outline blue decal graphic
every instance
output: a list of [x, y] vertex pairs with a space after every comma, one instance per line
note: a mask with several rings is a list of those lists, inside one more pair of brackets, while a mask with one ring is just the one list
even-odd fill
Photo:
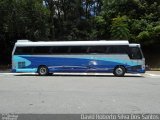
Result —
[[[122, 65], [126, 67], [127, 68], [134, 66], [137, 66], [137, 62], [134, 62], [130, 60], [125, 60], [118, 58], [109, 58], [101, 57], [103, 58], [97, 57], [92, 58], [94, 57], [82, 56], [74, 58], [76, 57], [74, 56], [61, 57], [55, 56], [30, 56], [23, 55], [19, 56], [14, 56], [14, 62], [15, 60], [17, 65], [17, 62], [21, 61], [25, 62], [25, 70], [22, 71], [33, 72], [37, 72], [37, 68], [41, 65], [44, 65], [48, 67], [49, 68], [49, 72], [91, 72], [113, 72], [114, 68], [118, 65]], [[21, 69], [17, 70], [16, 71], [21, 71]], [[17, 69], [17, 67], [15, 68]]]

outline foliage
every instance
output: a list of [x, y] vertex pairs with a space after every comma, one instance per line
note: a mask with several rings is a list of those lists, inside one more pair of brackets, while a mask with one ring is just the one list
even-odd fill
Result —
[[127, 19], [127, 17], [125, 16], [120, 17], [118, 16], [117, 18], [113, 18], [112, 22], [111, 33], [113, 39], [128, 39], [129, 37], [129, 32], [130, 32], [128, 28]]
[[[83, 0], [83, 4], [81, 0], [0, 0], [0, 17], [1, 15], [0, 24], [0, 48], [5, 51], [0, 51], [0, 60], [2, 61], [2, 56], [6, 55], [3, 59], [8, 62], [10, 57], [13, 46], [17, 39], [29, 39], [33, 41], [46, 40], [46, 41], [51, 40], [88, 40], [111, 39], [128, 39], [133, 42], [139, 42], [144, 45], [155, 44], [160, 44], [160, 1], [158, 0]], [[6, 56], [10, 56], [8, 58]]]

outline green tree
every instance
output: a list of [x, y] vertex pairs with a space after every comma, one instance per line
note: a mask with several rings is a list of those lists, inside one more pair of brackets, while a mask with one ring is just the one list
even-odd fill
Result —
[[123, 17], [118, 16], [117, 18], [113, 18], [111, 30], [111, 34], [113, 39], [129, 39], [130, 35], [130, 32], [128, 27], [127, 18], [126, 16], [121, 16]]
[[33, 0], [35, 1], [27, 0], [0, 0], [0, 17], [1, 15], [0, 24], [0, 42], [1, 40], [0, 48], [4, 50], [0, 52], [0, 55], [4, 56], [3, 58], [4, 60], [3, 61], [9, 62], [11, 53], [13, 46], [17, 39], [25, 39], [38, 40], [47, 39], [48, 35], [48, 10], [44, 7], [43, 2], [42, 0]]

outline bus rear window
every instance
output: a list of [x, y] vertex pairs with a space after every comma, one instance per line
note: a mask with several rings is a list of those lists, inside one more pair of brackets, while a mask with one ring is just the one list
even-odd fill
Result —
[[28, 55], [32, 54], [32, 50], [33, 51], [30, 47], [17, 47], [14, 54], [17, 55]]

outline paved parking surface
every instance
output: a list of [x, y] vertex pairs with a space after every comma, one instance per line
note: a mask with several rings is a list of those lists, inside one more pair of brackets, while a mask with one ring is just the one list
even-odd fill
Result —
[[72, 75], [68, 74], [66, 75], [57, 75], [44, 77], [38, 76], [34, 74], [20, 74], [4, 73], [0, 73], [0, 113], [52, 113], [50, 114], [63, 113], [160, 113], [160, 76], [159, 72], [148, 72], [143, 75], [138, 74], [136, 75], [128, 75], [124, 77], [115, 77], [111, 74], [106, 74], [98, 75], [100, 74], [77, 75], [78, 74]]

